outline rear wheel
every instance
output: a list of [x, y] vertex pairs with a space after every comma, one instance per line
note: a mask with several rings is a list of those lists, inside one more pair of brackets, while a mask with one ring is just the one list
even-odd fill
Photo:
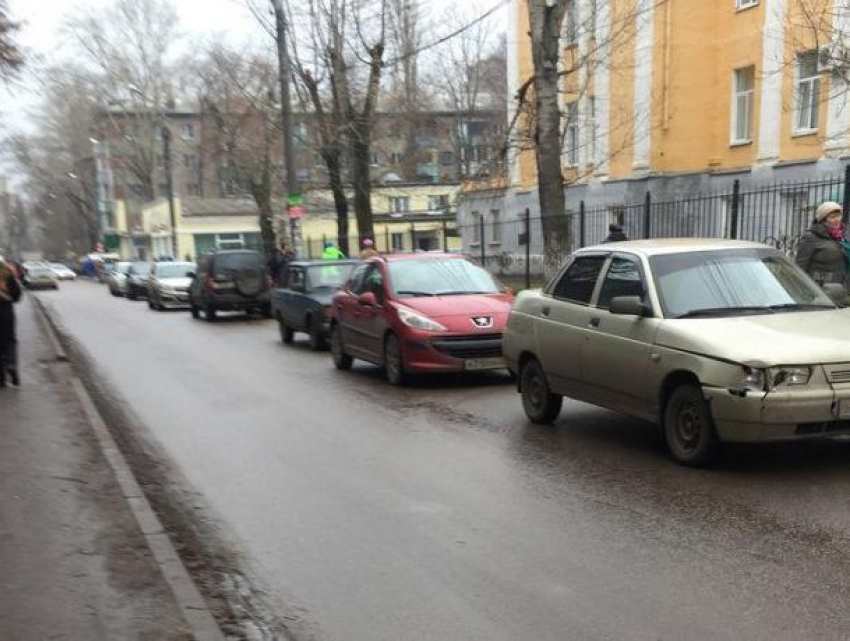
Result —
[[308, 329], [309, 343], [312, 350], [319, 351], [326, 348], [326, 343], [322, 328], [320, 323], [312, 319], [308, 319], [307, 324]]
[[697, 467], [710, 463], [719, 453], [720, 445], [713, 419], [701, 390], [697, 385], [686, 383], [676, 388], [668, 399], [663, 416], [663, 429], [669, 452], [676, 461], [684, 466]]
[[523, 407], [527, 416], [532, 422], [542, 424], [552, 423], [560, 413], [564, 397], [551, 392], [541, 365], [535, 358], [531, 358], [522, 367], [520, 373], [520, 385]]
[[210, 303], [205, 306], [205, 317], [208, 322], [214, 322], [216, 319], [216, 310], [214, 306]]
[[200, 317], [200, 311], [198, 307], [192, 303], [190, 301], [190, 312], [193, 319], [199, 319]]
[[289, 327], [288, 327], [281, 317], [278, 320], [279, 328], [281, 339], [284, 344], [291, 344], [293, 341], [294, 331]]
[[333, 361], [337, 369], [342, 370], [347, 370], [351, 368], [353, 362], [353, 358], [345, 352], [341, 332], [338, 324], [334, 324], [331, 328], [330, 334], [331, 344], [331, 349]]
[[400, 386], [407, 384], [408, 376], [404, 369], [403, 356], [399, 340], [395, 334], [389, 334], [385, 340], [384, 353], [384, 366], [387, 379], [391, 385]]
[[267, 319], [271, 319], [273, 316], [272, 311], [271, 304], [265, 304], [261, 309], [262, 316]]

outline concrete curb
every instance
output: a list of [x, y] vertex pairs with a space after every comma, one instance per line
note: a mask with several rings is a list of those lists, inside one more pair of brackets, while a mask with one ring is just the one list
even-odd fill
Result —
[[41, 322], [57, 361], [66, 362], [70, 360], [65, 350], [58, 339], [53, 321], [47, 312], [46, 305], [41, 301], [40, 297], [31, 293], [29, 297], [33, 300], [37, 316]]
[[[163, 576], [171, 589], [180, 610], [194, 637], [201, 641], [225, 641], [225, 637], [184, 565], [161, 523], [146, 498], [114, 440], [107, 426], [81, 380], [75, 376], [71, 378], [72, 387], [96, 436], [100, 447], [118, 483], [122, 493], [130, 508], [138, 526]], [[43, 303], [34, 296], [36, 313], [44, 325], [57, 360], [64, 361], [69, 360], [56, 335], [54, 323]]]

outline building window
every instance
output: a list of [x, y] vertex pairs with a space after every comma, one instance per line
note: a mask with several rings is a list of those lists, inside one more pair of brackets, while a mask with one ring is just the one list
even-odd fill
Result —
[[404, 233], [391, 233], [391, 249], [394, 251], [402, 251], [404, 248]]
[[744, 9], [758, 5], [758, 0], [736, 0], [736, 9], [741, 10], [739, 9]]
[[491, 234], [490, 241], [491, 244], [500, 244], [502, 240], [502, 233], [501, 212], [497, 209], [492, 209], [490, 212]]
[[567, 105], [566, 123], [564, 138], [565, 159], [567, 165], [574, 166], [578, 165], [578, 136], [579, 132], [578, 117], [578, 106], [577, 102], [572, 102]]
[[389, 205], [390, 213], [405, 213], [410, 211], [410, 198], [405, 196], [403, 197], [388, 197]]
[[188, 196], [200, 196], [200, 187], [199, 183], [195, 182], [188, 183], [186, 188], [186, 192]]
[[442, 194], [440, 195], [428, 196], [428, 211], [444, 210], [448, 210], [449, 204], [448, 195]]
[[160, 183], [159, 186], [159, 192], [160, 196], [165, 197], [169, 196], [168, 195], [168, 183]]
[[445, 166], [450, 166], [454, 164], [455, 160], [453, 152], [449, 151], [444, 151], [441, 155], [441, 164]]
[[379, 154], [376, 152], [371, 152], [370, 155], [370, 165], [375, 166], [379, 165], [379, 159], [380, 161]]
[[195, 137], [194, 123], [184, 123], [181, 127], [181, 135], [184, 139], [193, 140]]
[[816, 50], [799, 54], [797, 58], [796, 73], [796, 109], [795, 132], [809, 132], [818, 128], [818, 117], [820, 97], [820, 75], [818, 69], [818, 55]]
[[732, 123], [732, 144], [750, 142], [752, 138], [754, 99], [754, 88], [755, 70], [754, 66], [734, 70], [734, 89]]
[[471, 224], [472, 226], [471, 243], [476, 245], [481, 243], [481, 214], [476, 211], [472, 211], [470, 217]]
[[198, 160], [198, 156], [191, 154], [184, 154], [184, 165], [185, 167], [193, 170], [197, 169], [199, 165]]
[[390, 163], [394, 165], [399, 165], [402, 161], [402, 154], [398, 152], [391, 152], [390, 157]]
[[238, 233], [228, 233], [224, 234], [215, 234], [215, 243], [217, 248], [222, 249], [242, 249], [245, 245], [245, 241], [242, 234]]

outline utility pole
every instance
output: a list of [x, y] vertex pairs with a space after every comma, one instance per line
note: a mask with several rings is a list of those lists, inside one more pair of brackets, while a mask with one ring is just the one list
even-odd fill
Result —
[[281, 119], [285, 174], [285, 187], [284, 192], [290, 228], [291, 239], [297, 255], [301, 255], [301, 238], [299, 220], [295, 217], [290, 217], [290, 207], [298, 207], [298, 213], [302, 212], [302, 202], [293, 153], [293, 141], [291, 115], [291, 101], [289, 81], [291, 73], [289, 53], [286, 40], [286, 19], [282, 0], [271, 0], [276, 20], [276, 41], [278, 52], [279, 74], [281, 105]]
[[171, 148], [171, 131], [165, 119], [160, 126], [163, 147], [164, 165], [171, 228], [172, 260], [179, 260], [179, 256], [174, 203]]

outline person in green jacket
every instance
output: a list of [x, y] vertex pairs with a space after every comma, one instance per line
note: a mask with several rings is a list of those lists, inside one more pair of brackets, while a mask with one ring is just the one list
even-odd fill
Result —
[[327, 240], [324, 245], [324, 250], [322, 255], [322, 259], [327, 260], [331, 260], [344, 259], [346, 258], [343, 252], [336, 247], [333, 241]]

